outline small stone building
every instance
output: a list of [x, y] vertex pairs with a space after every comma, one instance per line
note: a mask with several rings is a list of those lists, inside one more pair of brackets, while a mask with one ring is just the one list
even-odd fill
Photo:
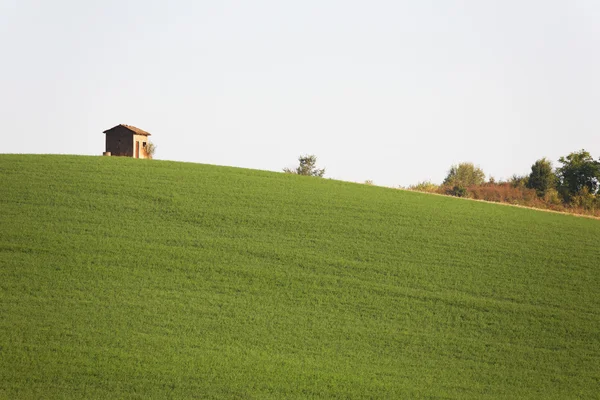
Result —
[[137, 158], [149, 158], [146, 149], [150, 133], [133, 126], [122, 124], [120, 124], [103, 132], [106, 136], [106, 149], [104, 155], [123, 156]]

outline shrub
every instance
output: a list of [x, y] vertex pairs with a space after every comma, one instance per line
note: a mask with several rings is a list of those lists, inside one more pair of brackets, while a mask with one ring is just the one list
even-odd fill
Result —
[[460, 164], [451, 166], [451, 167], [443, 183], [444, 185], [464, 187], [472, 185], [479, 185], [484, 183], [485, 179], [485, 173], [480, 168], [476, 167], [471, 163], [460, 163]]
[[549, 204], [555, 206], [562, 205], [562, 200], [557, 190], [552, 188], [547, 190], [546, 191], [544, 195], [544, 201]]
[[467, 188], [461, 185], [456, 185], [454, 186], [453, 186], [449, 193], [450, 195], [458, 197], [467, 197], [468, 193]]
[[407, 188], [410, 190], [424, 192], [433, 193], [437, 193], [439, 190], [440, 186], [433, 183], [429, 181], [425, 181], [415, 184], [417, 185], [412, 185]]
[[527, 187], [528, 183], [528, 177], [515, 174], [510, 178], [510, 184], [514, 187]]
[[491, 184], [476, 186], [472, 186], [467, 189], [471, 198], [482, 200], [498, 202], [505, 202], [513, 204], [519, 204], [523, 205], [534, 200], [538, 200], [534, 190], [523, 187], [515, 187], [508, 183], [504, 183], [500, 184]]
[[299, 166], [294, 170], [289, 168], [285, 168], [282, 170], [286, 173], [302, 175], [319, 177], [323, 177], [325, 172], [325, 168], [321, 169], [316, 168], [316, 164], [317, 158], [313, 155], [305, 155], [298, 158]]
[[587, 210], [594, 210], [598, 204], [597, 197], [590, 192], [588, 187], [584, 186], [577, 193], [577, 194], [571, 197], [570, 203], [573, 207], [580, 208]]
[[153, 158], [156, 151], [157, 146], [152, 142], [148, 141], [144, 149], [146, 153], [148, 158], [151, 159]]

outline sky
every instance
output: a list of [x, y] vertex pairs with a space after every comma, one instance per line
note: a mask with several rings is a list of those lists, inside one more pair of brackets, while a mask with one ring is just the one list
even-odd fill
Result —
[[234, 0], [205, 1], [101, 0], [0, 0], [0, 153], [47, 153], [101, 155], [105, 145], [103, 131], [123, 122], [151, 132], [158, 159], [233, 166], [274, 171], [296, 166], [299, 155], [314, 154], [329, 178], [396, 187], [424, 181], [442, 182], [451, 164], [472, 162], [497, 179], [528, 173], [534, 161], [545, 156], [555, 162], [560, 157], [583, 148], [600, 158], [600, 2], [593, 0], [438, 0], [400, 1], [304, 0], [300, 1]]

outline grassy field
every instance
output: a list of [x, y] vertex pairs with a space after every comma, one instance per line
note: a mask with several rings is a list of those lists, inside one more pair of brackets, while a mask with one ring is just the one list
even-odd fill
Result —
[[416, 398], [597, 398], [600, 391], [600, 221], [544, 212], [323, 179], [217, 166], [108, 157], [0, 155], [0, 398]]

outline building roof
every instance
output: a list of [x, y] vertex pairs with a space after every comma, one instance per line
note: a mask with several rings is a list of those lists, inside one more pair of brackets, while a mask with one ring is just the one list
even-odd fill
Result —
[[117, 128], [122, 127], [123, 127], [138, 135], [150, 136], [151, 134], [143, 130], [133, 126], [124, 124], [120, 124], [118, 125], [105, 131], [102, 133], [107, 133]]

